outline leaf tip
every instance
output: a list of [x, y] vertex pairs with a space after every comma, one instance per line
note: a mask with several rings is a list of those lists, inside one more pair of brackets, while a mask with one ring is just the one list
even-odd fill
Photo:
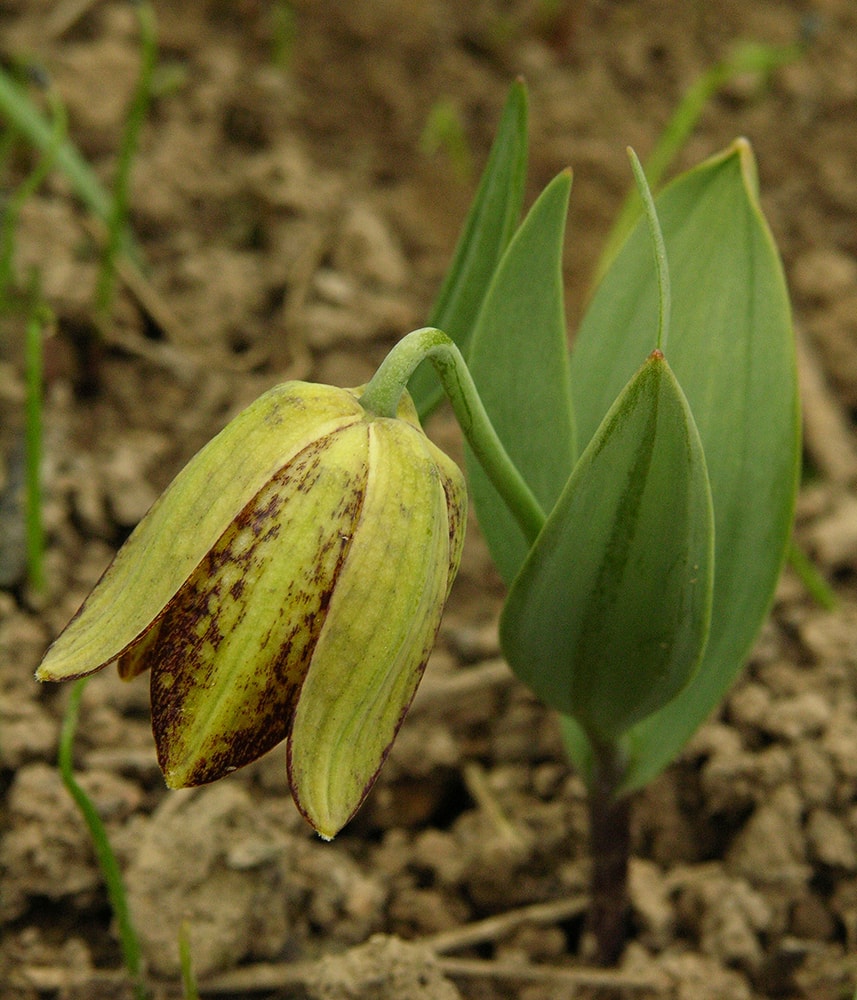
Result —
[[754, 201], [758, 201], [759, 189], [757, 163], [751, 143], [746, 137], [738, 136], [727, 149], [727, 155], [733, 155], [737, 157], [743, 181], [747, 190], [751, 195]]

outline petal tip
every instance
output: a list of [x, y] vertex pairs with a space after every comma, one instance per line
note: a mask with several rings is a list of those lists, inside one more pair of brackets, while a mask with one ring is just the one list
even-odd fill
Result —
[[178, 790], [183, 788], [192, 787], [186, 780], [187, 776], [177, 772], [175, 769], [171, 769], [162, 771], [166, 786], [171, 790]]

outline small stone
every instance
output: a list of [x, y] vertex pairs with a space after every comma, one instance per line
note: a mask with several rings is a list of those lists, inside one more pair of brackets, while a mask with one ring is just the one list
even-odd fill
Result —
[[305, 983], [309, 1000], [440, 1000], [460, 1000], [460, 994], [454, 985], [442, 975], [436, 955], [428, 947], [376, 934], [368, 942], [341, 955], [329, 955], [322, 959]]
[[728, 708], [730, 717], [736, 726], [758, 727], [770, 709], [771, 697], [770, 691], [763, 685], [752, 682], [747, 682], [736, 689], [729, 699]]
[[700, 777], [705, 796], [708, 810], [712, 813], [721, 813], [727, 810], [743, 809], [755, 802], [755, 790], [753, 778], [753, 760], [751, 754], [745, 752], [740, 754], [714, 757], [705, 763]]
[[843, 706], [842, 710], [836, 710], [822, 739], [822, 745], [831, 758], [842, 782], [848, 787], [840, 789], [840, 793], [851, 797], [857, 789], [857, 720], [854, 716], [853, 707]]
[[857, 260], [833, 247], [818, 247], [801, 254], [791, 271], [791, 286], [796, 293], [811, 301], [820, 302], [828, 302], [857, 288]]
[[801, 641], [817, 662], [836, 661], [854, 663], [857, 658], [854, 646], [854, 636], [857, 629], [857, 606], [843, 601], [834, 616], [826, 610], [815, 607], [798, 619], [797, 624]]
[[425, 868], [432, 873], [433, 879], [444, 885], [456, 885], [460, 883], [465, 872], [467, 863], [467, 856], [456, 839], [451, 833], [435, 829], [427, 829], [415, 837], [412, 848], [412, 864], [418, 868]]
[[826, 728], [833, 710], [828, 701], [819, 693], [810, 691], [791, 698], [776, 699], [771, 705], [761, 721], [761, 728], [769, 734], [791, 740], [818, 734]]
[[398, 289], [404, 285], [407, 275], [407, 266], [404, 256], [387, 224], [370, 205], [364, 202], [356, 202], [350, 206], [344, 219], [334, 248], [334, 263], [338, 268], [363, 282], [389, 289]]
[[857, 559], [857, 498], [849, 495], [844, 495], [837, 498], [834, 507], [828, 514], [811, 525], [807, 533], [810, 546], [815, 557], [823, 567], [831, 569], [850, 567]]
[[411, 938], [450, 931], [460, 926], [461, 920], [466, 920], [467, 914], [460, 897], [432, 888], [426, 889], [403, 886], [398, 889], [388, 909], [388, 916], [394, 929], [403, 937]]
[[0, 743], [0, 765], [13, 772], [24, 764], [37, 758], [54, 757], [58, 736], [58, 724], [38, 703], [17, 697], [5, 699], [0, 709], [0, 729], [2, 736]]
[[629, 887], [632, 906], [642, 925], [642, 940], [656, 949], [662, 949], [669, 943], [674, 932], [675, 912], [669, 898], [668, 888], [661, 869], [656, 865], [646, 860], [634, 858], [631, 862], [629, 874]]
[[770, 913], [762, 897], [743, 882], [738, 880], [727, 886], [713, 899], [703, 922], [702, 948], [728, 965], [739, 965], [749, 970], [758, 966], [763, 956], [759, 934], [766, 930], [770, 919]]
[[704, 864], [671, 873], [668, 881], [677, 897], [677, 906], [685, 921], [695, 928], [699, 936], [701, 950], [726, 965], [737, 965], [749, 970], [755, 969], [764, 958], [760, 936], [770, 929], [772, 914], [763, 896], [749, 885], [746, 879], [727, 875], [718, 864]]
[[42, 897], [53, 901], [80, 895], [87, 897], [96, 893], [102, 883], [92, 855], [92, 843], [82, 818], [63, 785], [56, 768], [42, 763], [32, 763], [18, 769], [8, 795], [8, 813], [0, 845], [0, 871], [15, 872], [15, 878], [0, 897], [0, 920], [11, 920], [25, 911], [29, 897]]
[[751, 1000], [752, 994], [749, 984], [740, 973], [723, 967], [718, 960], [690, 953], [664, 956], [659, 966], [674, 982], [674, 989], [668, 995], [678, 1000]]
[[824, 865], [849, 871], [857, 870], [857, 850], [849, 830], [839, 817], [826, 810], [816, 809], [811, 814], [807, 822], [806, 831], [809, 848], [816, 859]]
[[803, 803], [796, 789], [789, 785], [783, 785], [762, 801], [733, 843], [726, 857], [728, 869], [747, 878], [753, 885], [778, 884], [791, 884], [804, 881], [812, 871], [806, 861], [805, 846], [801, 822]]
[[814, 739], [805, 739], [797, 743], [793, 751], [797, 785], [804, 800], [809, 804], [817, 806], [826, 805], [832, 801], [836, 784], [836, 775], [830, 758]]
[[792, 908], [789, 931], [797, 938], [818, 941], [831, 940], [836, 933], [836, 923], [824, 900], [815, 893], [809, 891], [796, 901]]
[[[182, 920], [187, 920], [195, 969], [200, 976], [222, 970], [250, 956], [271, 958], [282, 951], [288, 933], [287, 894], [283, 890], [278, 866], [289, 861], [294, 850], [292, 839], [263, 818], [247, 791], [236, 783], [226, 782], [200, 789], [170, 793], [144, 827], [126, 877], [128, 895], [148, 967], [163, 975], [175, 976], [179, 971], [178, 934]], [[256, 867], [236, 869], [233, 863], [254, 850], [263, 836], [272, 850], [263, 863], [256, 852]], [[264, 935], [257, 914], [265, 913]]]
[[355, 284], [352, 278], [342, 272], [329, 268], [320, 268], [313, 276], [311, 287], [320, 300], [331, 305], [342, 307], [346, 307], [353, 304], [357, 291]]

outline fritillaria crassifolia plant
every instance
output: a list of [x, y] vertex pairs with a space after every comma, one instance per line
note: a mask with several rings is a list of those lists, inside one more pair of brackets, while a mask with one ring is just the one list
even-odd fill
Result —
[[49, 651], [37, 675], [45, 681], [84, 676], [116, 658], [125, 677], [151, 668], [153, 721], [160, 762], [171, 786], [214, 780], [286, 739], [290, 783], [298, 805], [320, 834], [332, 837], [353, 814], [370, 788], [418, 685], [458, 563], [466, 503], [462, 474], [424, 435], [419, 422], [446, 392], [468, 441], [467, 476], [470, 500], [509, 594], [501, 618], [501, 646], [516, 675], [561, 716], [567, 751], [589, 788], [593, 865], [589, 936], [596, 961], [616, 960], [625, 935], [630, 796], [673, 760], [735, 679], [770, 605], [789, 539], [798, 471], [799, 429], [795, 363], [788, 300], [779, 259], [760, 207], [752, 151], [744, 139], [676, 179], [653, 201], [634, 159], [645, 214], [601, 279], [569, 353], [560, 265], [572, 175], [566, 170], [548, 185], [520, 224], [526, 166], [526, 95], [521, 83], [513, 86], [482, 181], [429, 324], [396, 345], [369, 385], [356, 391], [291, 382], [262, 396], [192, 460], [132, 535], [77, 616]]

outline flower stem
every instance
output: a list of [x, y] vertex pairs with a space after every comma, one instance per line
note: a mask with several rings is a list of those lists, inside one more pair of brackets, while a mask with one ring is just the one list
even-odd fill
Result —
[[629, 910], [628, 874], [631, 845], [631, 801], [629, 796], [616, 794], [626, 770], [623, 756], [617, 746], [592, 740], [594, 752], [594, 773], [589, 789], [590, 851], [593, 865], [590, 881], [590, 905], [584, 930], [583, 953], [598, 966], [612, 966], [618, 962], [627, 939]]
[[368, 411], [380, 417], [395, 418], [400, 398], [413, 372], [423, 360], [429, 360], [434, 367], [467, 441], [488, 477], [516, 520], [529, 544], [532, 545], [544, 525], [545, 513], [508, 455], [492, 425], [462, 354], [452, 340], [440, 330], [428, 327], [410, 333], [397, 343], [382, 363], [361, 396], [360, 403]]

